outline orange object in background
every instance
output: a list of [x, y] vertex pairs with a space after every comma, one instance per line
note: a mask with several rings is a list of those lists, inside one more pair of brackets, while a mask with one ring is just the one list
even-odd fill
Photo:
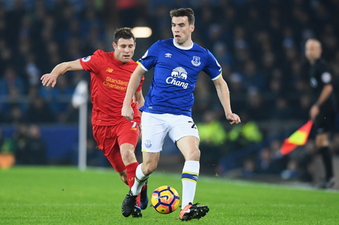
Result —
[[280, 150], [283, 155], [285, 155], [289, 153], [294, 150], [297, 146], [301, 146], [305, 145], [308, 139], [313, 123], [312, 119], [311, 121], [310, 119], [308, 122], [292, 134], [289, 138], [285, 139], [285, 140]]
[[3, 169], [7, 169], [14, 165], [15, 161], [15, 157], [14, 154], [10, 153], [0, 153], [0, 168]]

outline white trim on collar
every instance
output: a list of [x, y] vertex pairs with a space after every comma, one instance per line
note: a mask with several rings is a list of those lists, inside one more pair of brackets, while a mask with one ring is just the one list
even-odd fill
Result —
[[176, 43], [174, 38], [173, 37], [173, 42], [174, 46], [180, 49], [185, 50], [191, 50], [189, 49], [193, 48], [193, 40], [191, 45], [187, 47], [183, 47], [179, 45]]

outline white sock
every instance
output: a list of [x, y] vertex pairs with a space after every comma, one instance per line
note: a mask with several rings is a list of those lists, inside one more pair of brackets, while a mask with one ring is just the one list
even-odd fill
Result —
[[196, 185], [198, 180], [200, 165], [199, 161], [185, 161], [182, 174], [182, 209], [186, 207], [190, 202], [193, 204], [196, 189]]
[[131, 189], [132, 193], [134, 196], [139, 195], [144, 184], [147, 180], [149, 176], [144, 175], [142, 171], [141, 166], [143, 164], [139, 164], [136, 170], [136, 175], [134, 183]]

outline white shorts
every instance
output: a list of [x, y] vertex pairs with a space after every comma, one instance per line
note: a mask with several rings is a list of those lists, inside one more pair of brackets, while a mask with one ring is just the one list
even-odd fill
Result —
[[142, 130], [142, 152], [156, 153], [161, 151], [167, 132], [174, 143], [183, 137], [188, 136], [196, 136], [199, 140], [199, 133], [197, 128], [192, 118], [187, 116], [182, 115], [164, 114], [158, 114], [143, 112], [141, 120]]

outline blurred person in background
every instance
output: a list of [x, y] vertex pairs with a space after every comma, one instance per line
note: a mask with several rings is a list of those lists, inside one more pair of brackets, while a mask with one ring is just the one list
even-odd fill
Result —
[[314, 122], [316, 133], [316, 140], [315, 140], [318, 151], [322, 158], [325, 168], [325, 182], [319, 185], [320, 188], [330, 188], [334, 185], [333, 173], [332, 158], [330, 148], [329, 134], [334, 128], [337, 108], [336, 101], [333, 91], [333, 87], [332, 82], [333, 82], [332, 75], [326, 61], [321, 58], [322, 50], [321, 43], [315, 39], [308, 39], [305, 45], [305, 51], [306, 57], [311, 65], [310, 74], [310, 84], [313, 89], [313, 96], [315, 101], [310, 110], [310, 119]]
[[[121, 110], [127, 87], [131, 74], [138, 65], [132, 59], [136, 45], [135, 38], [130, 28], [118, 28], [114, 34], [114, 40], [112, 44], [115, 52], [105, 52], [101, 50], [94, 51], [94, 54], [77, 60], [60, 63], [53, 69], [51, 73], [46, 74], [41, 77], [43, 86], [50, 86], [54, 88], [57, 82], [58, 77], [69, 71], [79, 71], [84, 70], [90, 72], [91, 76], [91, 98], [93, 106], [92, 115], [93, 135], [97, 143], [98, 147], [104, 154], [115, 170], [119, 173], [121, 180], [131, 188], [134, 182], [136, 168], [139, 164], [136, 159], [135, 150], [139, 136], [139, 126], [141, 121], [138, 109], [144, 104], [144, 100], [141, 87], [143, 80], [139, 82], [137, 90], [133, 97], [132, 105], [134, 114], [132, 122], [121, 116]], [[132, 215], [134, 217], [142, 217], [140, 206], [145, 210], [148, 201], [146, 185], [144, 185], [141, 197], [141, 201], [134, 205]]]
[[124, 199], [122, 206], [122, 213], [126, 218], [131, 214], [136, 198], [139, 194], [143, 185], [148, 179], [151, 174], [157, 167], [165, 138], [167, 133], [181, 152], [185, 159], [182, 175], [182, 205], [179, 219], [185, 221], [193, 219], [199, 219], [205, 216], [209, 210], [208, 206], [199, 206], [193, 202], [200, 169], [199, 133], [193, 120], [191, 111], [194, 101], [193, 92], [197, 82], [198, 75], [202, 70], [207, 74], [214, 84], [226, 118], [232, 124], [240, 124], [240, 117], [231, 111], [229, 89], [222, 75], [222, 68], [216, 59], [208, 50], [203, 48], [192, 41], [192, 33], [195, 27], [195, 20], [194, 11], [190, 8], [181, 8], [170, 11], [173, 38], [158, 41], [150, 47], [138, 62], [139, 66], [134, 71], [129, 82], [121, 114], [129, 120], [133, 120], [133, 110], [131, 106], [131, 101], [145, 72], [154, 67], [154, 73], [150, 90], [146, 97], [145, 104], [141, 109], [143, 113], [142, 118], [142, 126], [143, 132], [142, 141], [143, 163], [139, 165], [136, 171], [136, 178], [133, 186]]
[[28, 134], [28, 125], [25, 123], [20, 123], [17, 127], [17, 128], [13, 136], [13, 138], [16, 144], [15, 156], [16, 160], [16, 164], [24, 164], [25, 162], [26, 156], [26, 152], [28, 140], [29, 139]]
[[39, 96], [39, 97], [32, 99], [28, 106], [28, 108], [25, 115], [25, 119], [31, 123], [52, 123], [56, 121], [55, 116], [55, 115], [51, 110], [49, 106], [47, 105], [45, 100]]
[[208, 168], [213, 171], [210, 172], [215, 172], [215, 168], [216, 164], [220, 158], [226, 143], [227, 138], [227, 134], [216, 112], [211, 110], [206, 110], [203, 115], [203, 121], [197, 125], [199, 131], [200, 141], [200, 149], [205, 151], [204, 157], [201, 158], [201, 166], [206, 172]]
[[47, 164], [46, 149], [46, 145], [45, 141], [41, 138], [41, 133], [40, 128], [37, 124], [33, 124], [29, 126], [28, 131], [28, 138], [27, 142], [25, 158], [24, 159], [25, 164], [36, 165], [45, 165]]
[[15, 153], [15, 143], [13, 139], [11, 138], [5, 138], [4, 136], [3, 138], [1, 126], [0, 129], [0, 168], [2, 169], [6, 169], [12, 166], [15, 162], [14, 151]]

